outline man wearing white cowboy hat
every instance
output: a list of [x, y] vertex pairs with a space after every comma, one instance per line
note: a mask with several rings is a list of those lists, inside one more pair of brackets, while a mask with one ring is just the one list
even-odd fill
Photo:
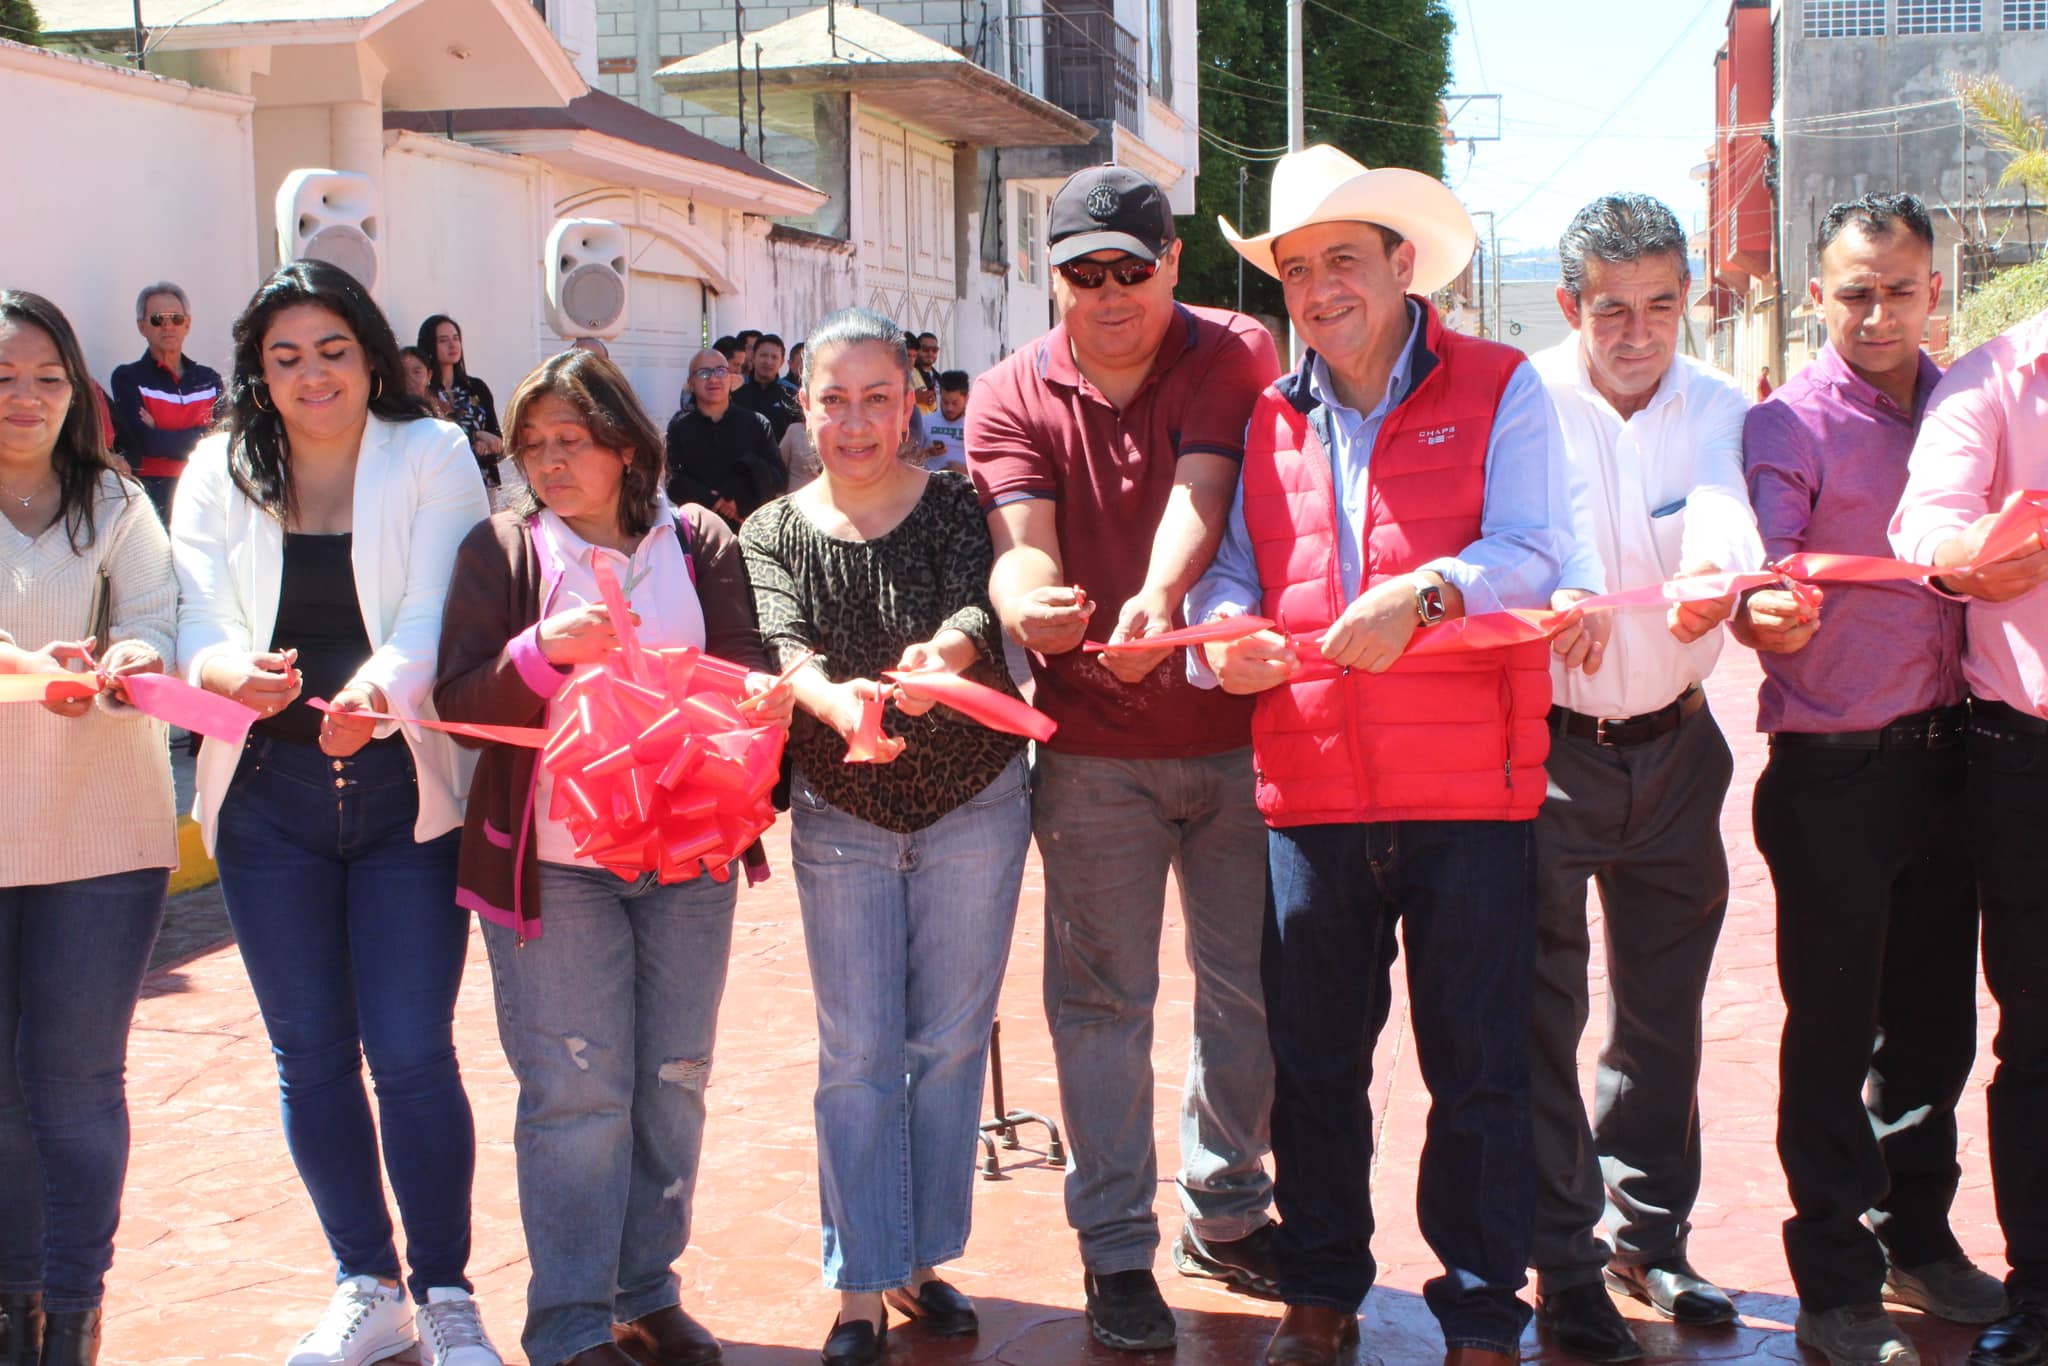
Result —
[[1526, 1279], [1534, 1190], [1530, 1148], [1528, 1028], [1536, 914], [1533, 818], [1543, 798], [1550, 686], [1546, 643], [1402, 658], [1412, 639], [1462, 615], [1547, 605], [1572, 542], [1559, 430], [1543, 386], [1517, 350], [1447, 332], [1427, 297], [1463, 269], [1475, 240], [1468, 215], [1442, 184], [1409, 170], [1371, 169], [1324, 145], [1285, 156], [1275, 172], [1271, 231], [1249, 239], [1222, 227], [1244, 258], [1280, 279], [1291, 319], [1311, 348], [1299, 368], [1267, 389], [1253, 413], [1239, 490], [1221, 549], [1188, 600], [1189, 621], [1255, 611], [1280, 627], [1206, 650], [1195, 671], [1257, 698], [1252, 737], [1273, 887], [1264, 964], [1269, 1036], [1275, 1060], [1276, 1257], [1285, 1312], [1265, 1357], [1274, 1366], [1331, 1366], [1352, 1349], [1360, 1304], [1372, 1283], [1368, 1089], [1373, 1043], [1388, 1014], [1395, 923], [1402, 924], [1415, 1044], [1432, 1103], [1417, 1200], [1421, 1231], [1446, 1268], [1424, 1288], [1454, 1366], [1512, 1363], [1529, 1311], [1516, 1294]]

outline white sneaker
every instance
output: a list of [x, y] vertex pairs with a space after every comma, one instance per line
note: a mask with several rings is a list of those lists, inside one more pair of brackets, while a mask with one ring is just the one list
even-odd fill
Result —
[[421, 1366], [503, 1366], [502, 1360], [485, 1332], [476, 1303], [468, 1293], [459, 1288], [437, 1287], [429, 1289], [426, 1303], [417, 1311]]
[[382, 1286], [375, 1277], [360, 1274], [340, 1281], [318, 1326], [300, 1339], [285, 1366], [363, 1366], [397, 1355], [415, 1343], [412, 1306], [401, 1288]]

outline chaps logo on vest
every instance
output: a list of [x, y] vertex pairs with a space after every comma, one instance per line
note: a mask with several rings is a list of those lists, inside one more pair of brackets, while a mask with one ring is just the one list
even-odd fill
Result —
[[1427, 446], [1437, 446], [1445, 444], [1456, 435], [1456, 425], [1447, 425], [1440, 427], [1423, 429], [1417, 432], [1416, 437], [1418, 443]]

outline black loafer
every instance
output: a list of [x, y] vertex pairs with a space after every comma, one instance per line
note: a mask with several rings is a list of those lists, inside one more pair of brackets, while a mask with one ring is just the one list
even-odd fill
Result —
[[668, 1306], [627, 1323], [613, 1325], [614, 1337], [620, 1347], [651, 1366], [715, 1366], [722, 1361], [722, 1349], [714, 1336], [678, 1306]]
[[822, 1366], [874, 1366], [882, 1360], [887, 1335], [886, 1321], [879, 1326], [863, 1319], [848, 1323], [836, 1321], [821, 1353]]
[[1968, 1359], [1969, 1366], [2041, 1366], [2048, 1361], [2048, 1301], [2027, 1300], [2019, 1303], [2010, 1314], [1987, 1327], [1979, 1336]]
[[1616, 1363], [1638, 1360], [1645, 1354], [1627, 1322], [1614, 1305], [1604, 1284], [1593, 1282], [1538, 1294], [1535, 1318], [1541, 1331], [1556, 1345], [1587, 1362]]
[[969, 1336], [978, 1333], [978, 1316], [972, 1300], [942, 1280], [932, 1278], [914, 1291], [907, 1287], [886, 1291], [883, 1296], [885, 1304], [918, 1323], [929, 1334], [941, 1337]]
[[1647, 1304], [1675, 1323], [1694, 1327], [1735, 1323], [1738, 1314], [1729, 1296], [1696, 1273], [1683, 1258], [1676, 1258], [1657, 1264], [1635, 1265], [1609, 1265], [1604, 1276], [1611, 1287]]

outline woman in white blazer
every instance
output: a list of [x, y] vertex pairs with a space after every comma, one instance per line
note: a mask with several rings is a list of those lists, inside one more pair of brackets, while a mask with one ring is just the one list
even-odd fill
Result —
[[[466, 767], [444, 735], [354, 717], [361, 710], [427, 714], [445, 594], [458, 544], [489, 508], [466, 438], [407, 394], [397, 342], [377, 305], [348, 273], [321, 262], [287, 264], [261, 286], [234, 325], [234, 367], [217, 430], [193, 452], [173, 514], [173, 552], [181, 589], [178, 653], [188, 679], [260, 712], [243, 748], [208, 739], [198, 756], [196, 809], [278, 1064], [286, 1139], [338, 1266], [338, 1286], [320, 1323], [299, 1341], [288, 1366], [363, 1366], [419, 1342], [422, 1362], [437, 1366], [499, 1366], [468, 1293], [474, 1129], [453, 1046], [453, 1012], [466, 956], [468, 919], [454, 899]], [[406, 1286], [382, 1188], [387, 1172], [406, 1231]], [[361, 1076], [365, 1056], [377, 1091], [383, 1155]]]

